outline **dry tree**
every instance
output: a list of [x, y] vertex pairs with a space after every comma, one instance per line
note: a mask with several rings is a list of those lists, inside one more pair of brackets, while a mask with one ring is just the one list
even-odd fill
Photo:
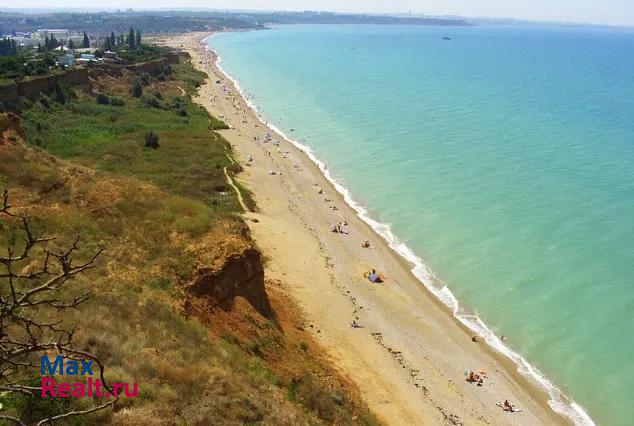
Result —
[[[9, 201], [9, 192], [5, 188], [0, 206], [0, 233], [11, 223], [16, 230], [16, 234], [7, 238], [6, 252], [0, 251], [0, 392], [7, 394], [21, 394], [35, 399], [40, 396], [41, 386], [32, 386], [35, 373], [39, 371], [41, 355], [61, 356], [66, 360], [79, 361], [91, 360], [98, 366], [100, 379], [109, 395], [114, 395], [104, 376], [104, 366], [94, 354], [72, 347], [75, 328], [69, 330], [64, 326], [62, 312], [76, 308], [88, 298], [89, 292], [67, 300], [62, 291], [65, 285], [76, 276], [94, 267], [96, 260], [103, 250], [99, 250], [86, 261], [77, 263], [74, 258], [79, 248], [79, 237], [69, 247], [61, 251], [49, 250], [49, 243], [55, 237], [42, 237], [34, 235], [29, 216], [14, 213]], [[99, 401], [90, 407], [59, 413], [48, 413], [47, 417], [34, 421], [38, 425], [48, 424], [73, 416], [84, 415], [113, 406], [118, 399], [114, 396], [105, 402]], [[25, 421], [15, 416], [0, 414], [0, 420], [11, 421], [20, 425], [27, 425]]]

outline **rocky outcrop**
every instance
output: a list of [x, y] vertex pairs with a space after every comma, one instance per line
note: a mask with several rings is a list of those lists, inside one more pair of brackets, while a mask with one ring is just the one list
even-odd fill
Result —
[[236, 298], [244, 298], [257, 312], [270, 319], [274, 315], [264, 286], [264, 271], [261, 254], [248, 237], [244, 225], [236, 222], [217, 226], [218, 231], [204, 237], [201, 242], [190, 248], [199, 253], [199, 264], [195, 269], [189, 284], [185, 287], [189, 296], [201, 299], [209, 306], [218, 307], [226, 311], [232, 310], [235, 304]]

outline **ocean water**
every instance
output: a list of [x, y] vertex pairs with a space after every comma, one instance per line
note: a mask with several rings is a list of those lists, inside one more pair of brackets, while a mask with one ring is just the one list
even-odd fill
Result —
[[634, 417], [634, 148], [634, 31], [602, 28], [496, 27], [449, 28], [402, 26], [287, 26], [261, 31], [219, 34], [209, 39], [209, 45], [222, 56], [221, 64], [258, 108], [261, 116], [313, 151], [371, 218], [389, 225], [392, 232], [418, 256], [433, 275], [432, 288], [447, 287], [460, 302], [462, 319], [472, 321], [462, 310], [475, 314], [496, 334], [508, 336], [508, 345], [576, 402], [572, 405], [553, 390], [553, 407], [575, 415], [581, 424], [583, 409], [600, 425], [628, 425]]

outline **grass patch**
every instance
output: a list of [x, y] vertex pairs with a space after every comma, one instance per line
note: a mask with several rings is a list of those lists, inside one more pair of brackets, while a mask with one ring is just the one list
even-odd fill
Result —
[[194, 68], [191, 64], [187, 63], [181, 63], [172, 65], [172, 69], [174, 74], [185, 83], [183, 89], [189, 94], [195, 94], [198, 87], [202, 85], [207, 77], [207, 74]]
[[120, 46], [115, 49], [119, 58], [127, 64], [132, 64], [149, 61], [155, 59], [157, 59], [164, 55], [168, 50], [167, 48], [158, 45], [142, 44], [140, 48], [135, 49], [131, 49], [127, 46]]
[[[180, 97], [175, 101], [154, 99], [162, 103], [160, 108], [148, 106], [144, 99], [136, 99], [129, 95], [124, 98], [120, 95], [116, 97], [122, 100], [123, 104], [98, 103], [92, 96], [81, 96], [67, 104], [52, 102], [48, 108], [38, 103], [23, 113], [23, 124], [29, 141], [60, 157], [72, 160], [102, 171], [135, 177], [153, 183], [170, 192], [203, 201], [217, 213], [230, 213], [239, 211], [239, 205], [234, 192], [217, 190], [226, 184], [222, 168], [232, 166], [225, 153], [230, 149], [226, 140], [212, 130], [227, 126], [208, 114], [206, 110], [194, 104], [187, 97]], [[201, 76], [188, 63], [174, 66], [173, 80], [163, 83], [154, 82], [156, 93], [169, 92], [177, 86]], [[145, 145], [145, 137], [150, 131], [160, 137], [160, 148], [148, 149]], [[169, 108], [173, 101], [177, 109]], [[100, 97], [109, 96], [100, 92]], [[181, 115], [181, 111], [186, 111], [186, 116]]]

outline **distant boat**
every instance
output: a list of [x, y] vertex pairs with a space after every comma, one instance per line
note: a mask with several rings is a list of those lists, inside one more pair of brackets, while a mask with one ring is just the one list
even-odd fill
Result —
[[451, 37], [443, 36], [445, 37], [442, 37], [443, 40], [451, 40]]

